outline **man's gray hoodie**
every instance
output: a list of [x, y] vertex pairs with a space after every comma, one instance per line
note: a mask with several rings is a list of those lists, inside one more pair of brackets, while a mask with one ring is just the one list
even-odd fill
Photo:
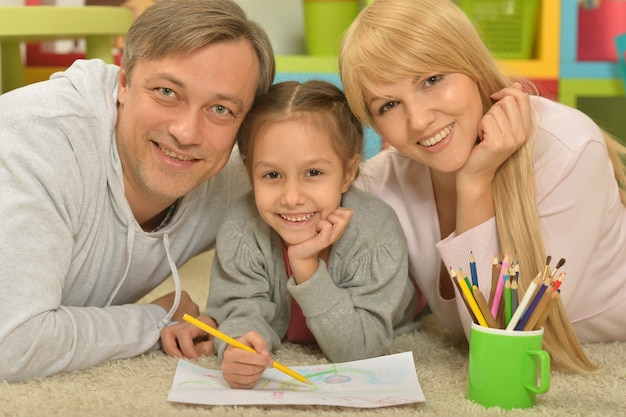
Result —
[[50, 80], [0, 95], [0, 353], [0, 380], [15, 381], [85, 368], [116, 358], [131, 357], [153, 349], [157, 345], [160, 329], [172, 316], [159, 306], [132, 304], [172, 274], [177, 278], [176, 268], [192, 257], [213, 247], [217, 229], [226, 211], [250, 186], [236, 151], [222, 172], [182, 198], [170, 223], [158, 232], [145, 233], [134, 218], [125, 196], [120, 163], [115, 145], [115, 134], [118, 67], [98, 60], [78, 61], [66, 71], [53, 75]]

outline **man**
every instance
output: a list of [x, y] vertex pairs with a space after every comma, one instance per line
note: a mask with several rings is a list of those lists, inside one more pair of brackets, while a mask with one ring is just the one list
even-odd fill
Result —
[[[217, 228], [226, 210], [250, 186], [237, 154], [230, 157], [239, 125], [257, 96], [266, 92], [273, 80], [275, 69], [272, 49], [264, 30], [249, 20], [234, 0], [164, 0], [142, 13], [127, 33], [121, 69], [98, 60], [78, 61], [66, 71], [52, 76], [50, 80], [0, 95], [0, 271], [0, 380], [16, 381], [89, 367], [111, 359], [136, 356], [157, 346], [160, 328], [188, 313], [198, 315], [198, 306], [180, 289], [176, 267], [214, 245]], [[147, 305], [132, 304], [172, 274], [178, 290]]]

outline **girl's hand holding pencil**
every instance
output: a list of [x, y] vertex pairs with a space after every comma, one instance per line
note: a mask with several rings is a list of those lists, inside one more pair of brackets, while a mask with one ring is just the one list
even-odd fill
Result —
[[256, 383], [265, 369], [268, 367], [273, 367], [305, 384], [315, 385], [304, 376], [285, 366], [271, 359], [267, 350], [267, 346], [265, 341], [257, 332], [248, 332], [239, 340], [233, 338], [227, 335], [213, 327], [193, 317], [186, 314], [183, 318], [185, 321], [230, 345], [225, 351], [222, 363], [222, 371], [225, 379], [231, 388], [252, 388]]
[[560, 295], [560, 286], [565, 276], [564, 272], [555, 278], [556, 272], [565, 264], [565, 259], [561, 258], [554, 270], [549, 274], [551, 257], [547, 256], [545, 269], [539, 272], [524, 294], [519, 294], [517, 267], [513, 268], [508, 255], [505, 256], [501, 263], [494, 257], [492, 280], [492, 287], [488, 302], [477, 284], [478, 280], [475, 274], [475, 259], [473, 253], [470, 253], [470, 268], [472, 272], [472, 284], [461, 269], [457, 270], [449, 269], [452, 280], [464, 302], [473, 321], [482, 326], [510, 330], [527, 331], [541, 328]]

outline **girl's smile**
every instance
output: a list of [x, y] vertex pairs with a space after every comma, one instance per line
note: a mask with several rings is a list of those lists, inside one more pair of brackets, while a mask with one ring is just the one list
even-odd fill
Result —
[[304, 242], [316, 236], [319, 221], [325, 219], [339, 207], [342, 193], [347, 189], [342, 161], [333, 147], [330, 137], [319, 130], [311, 128], [306, 119], [297, 119], [269, 123], [261, 128], [255, 136], [251, 174], [257, 208], [261, 216], [281, 237], [288, 246]]

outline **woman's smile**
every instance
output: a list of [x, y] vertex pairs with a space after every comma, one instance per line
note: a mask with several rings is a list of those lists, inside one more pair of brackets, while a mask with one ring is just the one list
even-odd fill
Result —
[[419, 141], [419, 144], [425, 147], [429, 147], [435, 145], [439, 143], [449, 135], [452, 130], [454, 126], [454, 122], [453, 122], [442, 130], [433, 136], [427, 139]]

